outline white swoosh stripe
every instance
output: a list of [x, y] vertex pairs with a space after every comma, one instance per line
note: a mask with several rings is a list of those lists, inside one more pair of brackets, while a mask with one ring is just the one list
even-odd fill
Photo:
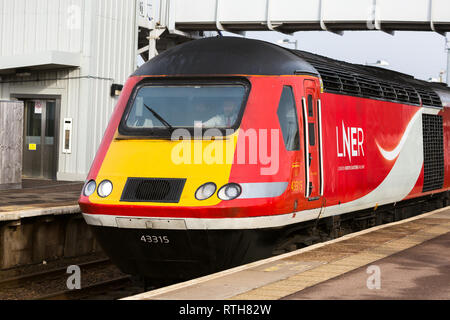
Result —
[[387, 151], [380, 146], [377, 141], [376, 143], [379, 149], [379, 150], [384, 158], [390, 161], [395, 159], [397, 158], [405, 143], [407, 139], [412, 127], [417, 119], [422, 113], [422, 109], [419, 109], [413, 117], [409, 123], [399, 143], [396, 147], [396, 148], [391, 151]]

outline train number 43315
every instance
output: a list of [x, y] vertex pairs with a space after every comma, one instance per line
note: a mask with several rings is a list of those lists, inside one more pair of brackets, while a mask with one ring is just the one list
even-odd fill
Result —
[[166, 244], [170, 243], [168, 236], [158, 236], [152, 235], [154, 236], [148, 235], [142, 235], [140, 239], [142, 242], [154, 244]]

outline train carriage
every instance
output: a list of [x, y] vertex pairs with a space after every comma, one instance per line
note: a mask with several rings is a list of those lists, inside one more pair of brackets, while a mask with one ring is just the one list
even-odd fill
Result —
[[327, 226], [345, 215], [363, 213], [381, 222], [385, 212], [376, 208], [395, 208], [425, 197], [442, 197], [447, 202], [450, 185], [450, 91], [446, 86], [421, 81], [407, 75], [378, 68], [351, 64], [296, 50], [290, 50], [262, 41], [231, 37], [194, 40], [170, 49], [144, 64], [126, 82], [88, 176], [79, 201], [85, 220], [93, 229], [104, 250], [124, 272], [152, 279], [186, 279], [206, 274], [269, 256], [290, 239], [305, 240], [324, 222]]

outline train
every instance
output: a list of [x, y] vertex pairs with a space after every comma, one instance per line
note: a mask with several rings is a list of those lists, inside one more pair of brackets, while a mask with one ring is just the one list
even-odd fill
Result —
[[280, 248], [305, 243], [325, 232], [335, 232], [342, 221], [381, 223], [401, 218], [407, 205], [423, 199], [439, 199], [439, 206], [448, 205], [450, 185], [450, 89], [444, 84], [419, 80], [409, 75], [377, 67], [349, 63], [298, 50], [292, 50], [264, 41], [235, 37], [212, 37], [189, 41], [165, 51], [138, 68], [125, 83], [94, 160], [79, 199], [79, 204], [85, 220], [90, 226], [104, 251], [123, 272], [152, 280], [166, 279], [175, 281], [194, 278], [271, 256]]

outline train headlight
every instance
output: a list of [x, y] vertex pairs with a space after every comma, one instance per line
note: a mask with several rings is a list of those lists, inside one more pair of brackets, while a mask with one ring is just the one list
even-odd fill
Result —
[[196, 199], [199, 200], [205, 200], [211, 197], [215, 192], [217, 188], [215, 184], [211, 182], [209, 182], [204, 184], [198, 188], [195, 194]]
[[111, 181], [107, 180], [103, 180], [99, 185], [97, 191], [98, 195], [103, 198], [104, 198], [110, 195], [113, 189], [113, 185], [112, 185]]
[[218, 195], [219, 199], [224, 200], [232, 200], [240, 196], [240, 195], [242, 191], [241, 186], [235, 183], [231, 183], [224, 186], [219, 190]]
[[96, 182], [94, 180], [90, 180], [90, 181], [86, 183], [83, 189], [83, 194], [84, 196], [88, 196], [92, 195], [95, 191], [96, 187]]

